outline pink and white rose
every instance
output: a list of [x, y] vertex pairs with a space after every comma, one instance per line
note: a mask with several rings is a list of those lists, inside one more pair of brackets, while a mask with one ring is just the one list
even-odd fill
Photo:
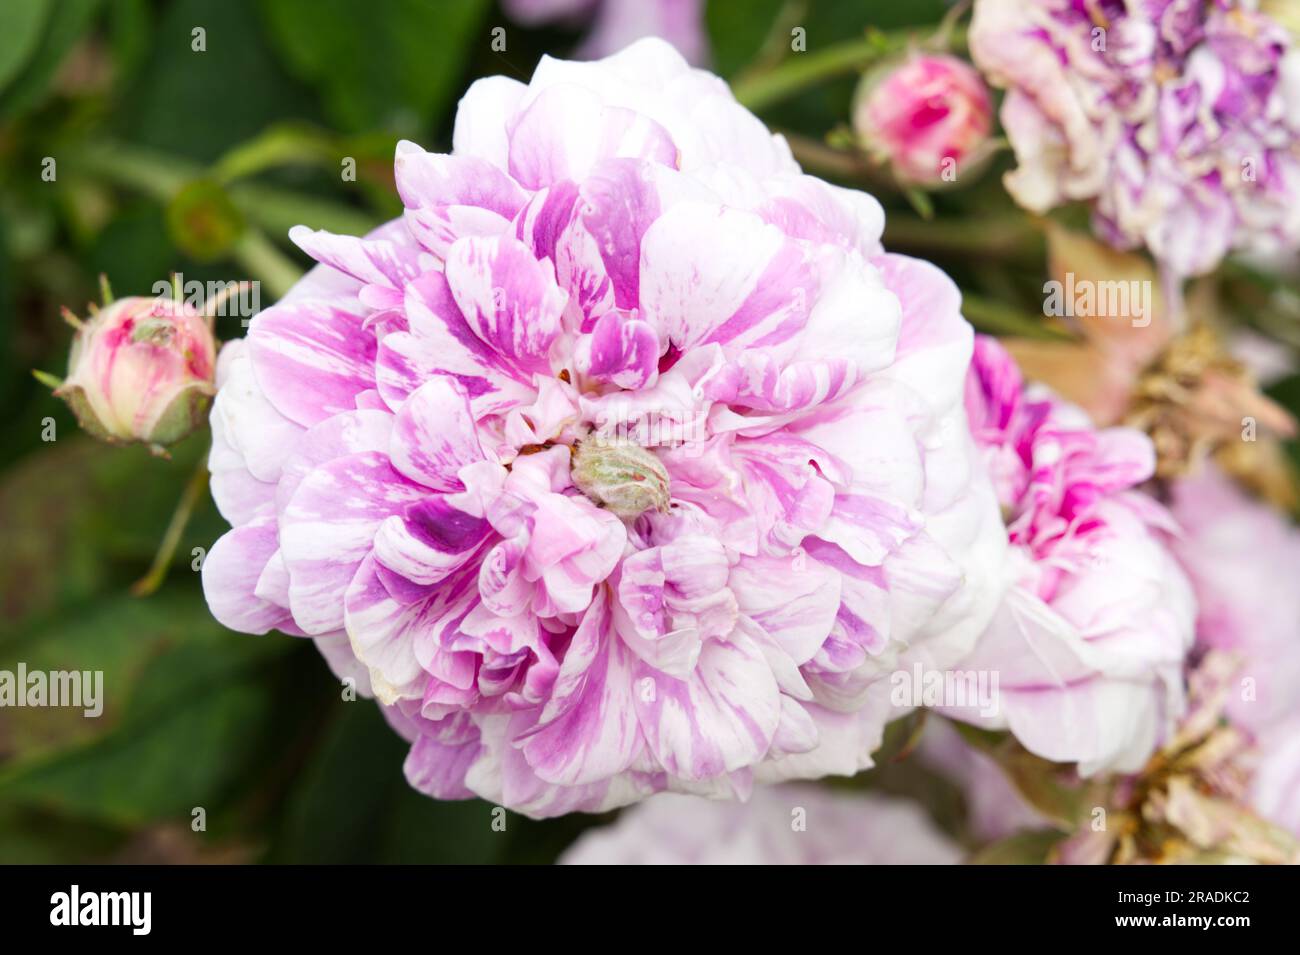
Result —
[[1008, 728], [1028, 750], [1053, 761], [1078, 763], [1081, 774], [1138, 770], [1176, 722], [1184, 707], [1183, 665], [1192, 643], [1196, 606], [1190, 585], [1165, 544], [1173, 523], [1161, 505], [1135, 489], [1154, 472], [1154, 451], [1146, 435], [1128, 428], [1095, 429], [1084, 413], [1041, 388], [1026, 387], [1013, 360], [993, 338], [979, 337], [966, 390], [971, 429], [994, 476], [1011, 546], [1013, 585], [974, 652], [960, 665], [963, 671], [989, 671], [999, 675], [998, 713], [989, 717], [972, 709], [958, 715], [993, 728]]
[[405, 215], [363, 239], [296, 228], [291, 237], [321, 264], [222, 354], [211, 463], [216, 503], [235, 527], [212, 548], [202, 571], [210, 608], [225, 625], [254, 634], [275, 629], [316, 639], [334, 668], [380, 700], [393, 726], [412, 743], [405, 770], [412, 785], [439, 799], [477, 795], [534, 816], [610, 809], [664, 789], [743, 798], [754, 782], [854, 773], [869, 764], [891, 710], [882, 678], [901, 661], [953, 662], [968, 650], [995, 607], [1005, 535], [965, 421], [961, 385], [973, 344], [955, 285], [934, 266], [881, 251], [882, 211], [873, 199], [801, 174], [785, 143], [739, 105], [719, 78], [691, 68], [665, 43], [648, 39], [598, 63], [543, 59], [529, 85], [499, 76], [475, 82], [459, 105], [451, 155], [399, 143], [395, 171]]
[[1097, 233], [1118, 248], [1146, 247], [1177, 277], [1208, 273], [1232, 250], [1295, 253], [1300, 244], [1300, 50], [1287, 30], [1258, 9], [1252, 0], [976, 0], [969, 42], [974, 60], [994, 84], [1007, 89], [1000, 118], [1020, 165], [1004, 181], [1017, 202], [1037, 214], [1072, 200], [1091, 203]]

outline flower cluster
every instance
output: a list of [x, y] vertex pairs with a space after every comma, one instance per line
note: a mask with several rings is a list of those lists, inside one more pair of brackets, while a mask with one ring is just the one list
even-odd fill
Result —
[[970, 35], [971, 54], [993, 83], [1008, 89], [1000, 115], [1020, 165], [1004, 182], [1020, 204], [1037, 213], [1074, 199], [1092, 202], [1096, 231], [1119, 248], [1145, 246], [1176, 275], [1197, 275], [1211, 270], [1233, 249], [1272, 251], [1300, 246], [1300, 57], [1287, 30], [1242, 0], [977, 0]]
[[[62, 310], [75, 332], [65, 376], [33, 370], [90, 436], [172, 469], [210, 447], [185, 484], [135, 597], [149, 597], [193, 557], [211, 616], [230, 629], [309, 642], [405, 764], [415, 791], [542, 819], [572, 813], [622, 814], [528, 829], [586, 832], [559, 861], [597, 863], [1300, 863], [1300, 472], [1294, 467], [1300, 322], [1300, 0], [975, 0], [898, 30], [872, 10], [768, 4], [761, 17], [699, 0], [502, 0], [506, 28], [470, 17], [386, 10], [381, 32], [454, 36], [465, 48], [477, 32], [485, 55], [450, 58], [467, 83], [490, 58], [537, 66], [526, 81], [491, 75], [468, 84], [442, 153], [389, 139], [393, 166], [343, 156], [341, 177], [387, 214], [306, 201], [269, 172], [283, 164], [318, 164], [345, 133], [452, 117], [446, 76], [416, 77], [411, 62], [368, 93], [340, 99], [352, 71], [293, 70], [342, 130], [277, 128], [188, 173], [185, 162], [92, 143], [67, 185], [37, 134], [105, 99], [120, 70], [49, 96], [33, 122], [18, 123], [14, 157], [41, 156], [40, 181], [59, 191], [13, 207], [30, 220], [19, 256], [39, 280], [19, 283], [33, 313], [79, 292], [63, 239], [98, 259], [135, 208], [117, 190], [141, 190], [177, 250], [198, 254], [191, 233], [214, 230], [209, 266], [237, 268], [253, 281], [156, 284], [155, 295]], [[137, 471], [94, 467], [87, 500], [22, 553], [54, 553], [89, 521], [122, 571], [140, 555], [94, 504]], [[33, 452], [49, 464], [19, 468], [10, 498], [63, 498], [69, 461], [96, 464], [91, 445]], [[206, 551], [185, 533], [207, 486], [229, 529]], [[33, 591], [28, 623], [57, 642], [57, 576]], [[286, 227], [285, 209], [320, 223], [368, 222], [356, 235]], [[220, 345], [215, 320], [238, 292], [248, 320]], [[280, 681], [249, 670], [249, 692], [283, 705]], [[62, 440], [58, 416], [41, 416], [41, 444]], [[897, 253], [926, 250], [953, 270]], [[573, 61], [537, 54], [570, 43]]]
[[[642, 41], [598, 63], [542, 62], [528, 85], [499, 77], [475, 82], [459, 106], [450, 156], [400, 143], [395, 164], [405, 215], [364, 239], [296, 229], [291, 237], [322, 264], [221, 353], [211, 465], [216, 502], [235, 527], [214, 546], [203, 567], [204, 590], [218, 620], [249, 633], [273, 628], [314, 638], [339, 672], [371, 690], [412, 745], [405, 769], [412, 785], [442, 799], [477, 795], [536, 816], [607, 809], [661, 790], [744, 797], [754, 782], [854, 772], [869, 764], [889, 712], [882, 676], [913, 659], [944, 667], [965, 654], [994, 612], [1005, 540], [993, 493], [966, 425], [961, 386], [974, 341], [952, 282], [932, 265], [882, 252], [883, 213], [874, 200], [803, 175], [783, 141], [737, 104], [719, 78], [692, 69], [664, 42]], [[690, 423], [691, 440], [676, 440], [662, 422]]]
[[[405, 768], [410, 784], [439, 799], [474, 795], [537, 817], [606, 810], [656, 796], [616, 828], [590, 837], [572, 859], [955, 860], [958, 850], [897, 806], [771, 788], [732, 813], [660, 792], [747, 800], [756, 784], [855, 773], [871, 765], [886, 724], [922, 704], [999, 734], [940, 727], [919, 761], [960, 782], [971, 798], [971, 831], [989, 840], [1035, 823], [1045, 808], [995, 775], [1008, 759], [1053, 783], [1099, 794], [1127, 821], [1104, 841], [1072, 836], [1057, 857], [1147, 858], [1150, 845], [1175, 834], [1187, 852], [1269, 857], [1291, 850], [1254, 816], [1233, 814], [1248, 797], [1270, 818], [1295, 828], [1294, 751], [1279, 735], [1294, 723], [1291, 665], [1300, 666], [1283, 626], [1261, 629], [1213, 564], [1218, 552], [1266, 543], [1288, 556], [1295, 538], [1267, 511], [1269, 526], [1218, 484], [1174, 484], [1172, 514], [1143, 487], [1157, 475], [1153, 442], [1142, 431], [1099, 428], [1046, 387], [1027, 384], [1011, 356], [961, 317], [958, 288], [937, 267], [884, 251], [882, 208], [871, 197], [804, 175], [782, 137], [772, 135], [716, 78], [648, 39], [595, 63], [543, 60], [529, 83], [480, 79], [462, 99], [449, 155], [397, 145], [395, 177], [404, 215], [363, 238], [293, 229], [291, 238], [320, 264], [219, 355], [210, 466], [216, 502], [234, 527], [211, 549], [202, 576], [213, 613], [240, 631], [278, 630], [313, 640], [340, 676], [381, 704], [389, 723], [411, 743]], [[1216, 54], [1245, 71], [1251, 45], [1272, 34], [1230, 4], [1135, 12], [1102, 2], [1089, 6], [1113, 26], [1104, 47], [1061, 90], [1033, 89], [1058, 107], [1084, 83], [1153, 72], [1157, 102], [1176, 74], [1175, 47], [1203, 83]], [[969, 68], [948, 57], [914, 59], [861, 104], [901, 180], [958, 154], [970, 158], [987, 134], [988, 95]], [[1080, 180], [1067, 155], [1044, 205], [1089, 197], [1124, 244], [1143, 240], [1186, 272], [1164, 232], [1123, 237], [1135, 214], [1171, 222], [1167, 189], [1194, 153], [1146, 154], [1130, 197], [1109, 164], [1148, 140], [1130, 129], [1089, 173], [1097, 190], [1069, 192]], [[1046, 167], [1029, 168], [1024, 134], [1054, 135], [1032, 92], [1013, 88], [1003, 118], [1022, 153], [1012, 189], [1042, 187]], [[1225, 686], [1210, 650], [1238, 652], [1249, 676], [1279, 657], [1291, 662], [1262, 673], [1248, 713], [1229, 701], [1230, 728], [1211, 726]], [[1267, 190], [1290, 175], [1280, 158], [1249, 198], [1219, 178], [1235, 242]], [[1074, 42], [1078, 5], [1039, 4], [1052, 27], [1022, 38], [1027, 70], [1038, 44]], [[991, 696], [951, 699], [935, 676], [992, 675]], [[1109, 116], [1137, 121], [1136, 80], [1107, 88]], [[827, 823], [811, 841], [790, 839], [791, 800]], [[894, 697], [893, 677], [914, 674], [940, 698]], [[1142, 66], [1135, 23], [1163, 24], [1151, 61]], [[1233, 104], [1276, 91], [1230, 74]], [[974, 33], [978, 53], [1000, 5], [982, 2]], [[838, 844], [855, 818], [872, 818], [861, 842]], [[927, 113], [926, 98], [962, 99], [960, 112]], [[1045, 810], [1064, 837], [1076, 820]]]

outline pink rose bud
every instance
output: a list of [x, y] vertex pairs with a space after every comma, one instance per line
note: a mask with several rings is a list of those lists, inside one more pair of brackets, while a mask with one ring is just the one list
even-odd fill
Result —
[[958, 174], [986, 157], [992, 121], [992, 100], [978, 72], [967, 62], [948, 55], [915, 54], [899, 65], [866, 76], [858, 91], [853, 112], [853, 127], [862, 144], [881, 161], [889, 163], [899, 181], [923, 186], [956, 181]]
[[202, 424], [214, 392], [215, 342], [206, 318], [193, 307], [164, 298], [129, 297], [112, 302], [85, 321], [70, 320], [78, 326], [69, 361], [69, 375], [54, 393], [68, 402], [82, 427], [96, 437], [113, 443], [146, 442], [158, 450], [187, 436]]

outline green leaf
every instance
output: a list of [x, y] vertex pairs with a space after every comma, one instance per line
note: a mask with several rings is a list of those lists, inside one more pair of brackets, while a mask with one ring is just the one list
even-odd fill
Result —
[[45, 24], [52, 7], [50, 0], [23, 0], [0, 5], [0, 89], [4, 88], [23, 68], [36, 50]]
[[1011, 336], [1052, 341], [1070, 341], [1070, 336], [1049, 324], [1044, 317], [1026, 312], [1012, 305], [963, 290], [962, 297], [962, 314], [978, 331], [999, 336]]
[[493, 830], [493, 807], [479, 800], [437, 801], [412, 790], [401, 771], [408, 745], [386, 722], [377, 707], [368, 701], [337, 702], [340, 711], [313, 763], [300, 775], [301, 783], [292, 801], [281, 837], [271, 859], [310, 863], [482, 863], [495, 861], [507, 846], [511, 826], [519, 817], [507, 816], [505, 832]]
[[236, 144], [214, 164], [211, 173], [212, 179], [223, 185], [277, 166], [300, 164], [304, 165], [328, 163], [336, 166], [343, 154], [338, 137], [316, 127], [299, 123], [281, 123], [270, 127], [250, 140]]
[[[58, 70], [71, 50], [89, 29], [100, 6], [101, 0], [52, 0], [49, 6], [48, 27], [41, 36], [39, 45], [27, 60], [21, 74], [14, 77], [0, 98], [0, 116], [14, 116], [30, 109], [41, 101]], [[23, 0], [23, 2], [4, 4], [5, 9], [33, 5], [33, 0]], [[0, 37], [5, 34], [4, 26], [0, 23]]]
[[[202, 599], [194, 588], [174, 588], [146, 601], [122, 593], [66, 609], [22, 632], [0, 636], [0, 670], [15, 671], [20, 660], [30, 671], [69, 670], [103, 671], [104, 677], [103, 713], [98, 718], [86, 718], [78, 708], [12, 708], [5, 713], [7, 756], [19, 760], [33, 759], [57, 749], [104, 736], [121, 722], [124, 708], [147, 665], [161, 653], [187, 639], [194, 620], [194, 602]], [[216, 624], [199, 619], [198, 624], [217, 631]]]
[[164, 209], [149, 201], [137, 199], [123, 204], [122, 208], [96, 237], [85, 253], [86, 271], [109, 275], [122, 294], [152, 294], [154, 283], [167, 278], [171, 271], [187, 271], [168, 238]]
[[1093, 806], [1104, 804], [1103, 784], [1074, 777], [1070, 766], [1052, 762], [1027, 751], [1009, 733], [989, 731], [953, 720], [952, 724], [967, 744], [985, 754], [995, 761], [1023, 799], [1048, 821], [1057, 824], [1064, 830], [1072, 830]]
[[928, 193], [921, 188], [914, 187], [904, 189], [904, 194], [911, 206], [923, 220], [932, 220], [934, 216], [934, 208], [933, 201]]
[[117, 81], [123, 76], [133, 76], [150, 55], [153, 25], [152, 12], [146, 0], [114, 0], [108, 11], [108, 30]]
[[[747, 67], [768, 45], [775, 46], [779, 38], [772, 33], [778, 26], [777, 19], [786, 5], [786, 0], [710, 0], [706, 7], [705, 18], [713, 67], [721, 76], [730, 77]], [[783, 48], [788, 50], [788, 37]]]
[[51, 814], [16, 806], [0, 806], [0, 857], [6, 865], [80, 864], [91, 858], [102, 857], [121, 845], [122, 837], [119, 832], [101, 825], [73, 820], [65, 820]]
[[[119, 826], [137, 826], [167, 817], [188, 817], [192, 808], [201, 806], [211, 813], [223, 805], [265, 751], [285, 734], [283, 721], [277, 718], [277, 671], [271, 664], [293, 647], [294, 641], [272, 636], [259, 638], [230, 633], [211, 621], [195, 587], [173, 615], [184, 640], [147, 663], [129, 688], [111, 686], [106, 677], [104, 693], [123, 710], [119, 725], [91, 743], [9, 763], [0, 774], [0, 801]], [[85, 668], [84, 658], [78, 655], [72, 665]]]
[[267, 0], [263, 7], [273, 41], [298, 77], [321, 89], [329, 116], [348, 131], [359, 132], [382, 128], [409, 137], [426, 134], [460, 93], [461, 73], [473, 43], [488, 43], [486, 32], [478, 36], [487, 4], [482, 0], [442, 0], [436, 4], [418, 0], [391, 0], [379, 5], [343, 0]]
[[[127, 135], [133, 142], [207, 162], [216, 158], [233, 143], [250, 138], [276, 120], [317, 118], [309, 92], [287, 76], [270, 48], [253, 0], [174, 0], [156, 24], [150, 56], [124, 98], [130, 105], [124, 116]], [[195, 50], [194, 29], [204, 29], [204, 50]]]
[[[141, 446], [121, 448], [100, 444], [79, 434], [76, 426], [59, 420], [56, 440], [6, 472], [0, 480], [0, 524], [5, 530], [5, 547], [0, 549], [0, 647], [8, 635], [21, 633], [26, 625], [60, 606], [73, 607], [115, 587], [124, 591], [149, 565], [188, 477], [207, 448], [207, 436], [201, 433], [172, 448], [172, 461], [157, 459]], [[193, 581], [193, 547], [209, 547], [226, 526], [209, 500], [202, 502], [178, 547], [177, 563]], [[46, 393], [39, 413], [28, 419], [33, 432], [41, 430], [41, 416], [62, 411], [62, 402]]]
[[[917, 27], [917, 36], [932, 32], [948, 6], [947, 0], [811, 0], [803, 4], [791, 3], [795, 9], [790, 21], [804, 29], [806, 52], [791, 51], [789, 35], [781, 37], [782, 68], [798, 72], [805, 70], [808, 58], [834, 57], [830, 51], [833, 46], [844, 46], [863, 37], [867, 30], [893, 32], [903, 28]], [[826, 79], [787, 101], [765, 108], [764, 117], [771, 125], [819, 138], [847, 116], [858, 75], [850, 70], [843, 75]], [[710, 22], [719, 15], [712, 7], [726, 8], [739, 20], [752, 6], [749, 0], [712, 0], [709, 14]], [[761, 85], [749, 87], [751, 93], [763, 92]], [[757, 80], [753, 74], [746, 74], [746, 80]]]
[[1066, 835], [1056, 830], [1019, 832], [992, 844], [973, 854], [966, 862], [971, 865], [1037, 865], [1046, 863], [1053, 849]]
[[53, 391], [62, 386], [64, 380], [57, 376], [43, 371], [39, 369], [33, 369], [32, 372], [34, 378], [43, 385]]
[[[241, 214], [273, 235], [284, 236], [294, 225], [303, 224], [340, 233], [363, 234], [378, 226], [383, 220], [335, 201], [256, 182], [246, 181], [233, 183], [227, 191]], [[79, 172], [103, 177], [166, 202], [189, 182], [202, 176], [203, 167], [193, 162], [153, 150], [139, 148], [115, 141], [84, 144], [77, 158]], [[222, 277], [220, 273], [213, 273], [212, 278]]]

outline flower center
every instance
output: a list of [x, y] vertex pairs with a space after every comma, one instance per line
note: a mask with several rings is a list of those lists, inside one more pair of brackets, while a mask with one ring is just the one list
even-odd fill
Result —
[[654, 453], [634, 443], [589, 436], [573, 446], [571, 474], [574, 484], [592, 501], [626, 520], [631, 520], [651, 509], [666, 511], [669, 504], [669, 477], [663, 465]]

